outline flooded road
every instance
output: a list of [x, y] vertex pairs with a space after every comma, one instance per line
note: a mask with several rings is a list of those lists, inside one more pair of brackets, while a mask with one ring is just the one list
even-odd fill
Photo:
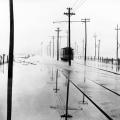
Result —
[[[119, 94], [120, 88], [119, 79], [120, 77], [111, 73], [108, 73], [104, 71], [97, 70], [87, 67], [79, 65], [72, 63], [72, 65], [70, 68], [66, 62], [57, 61], [48, 59], [42, 60], [39, 56], [26, 59], [18, 59], [14, 62], [13, 81], [13, 91], [12, 120], [24, 120], [22, 119], [29, 120], [63, 120], [67, 119], [76, 120], [105, 120], [109, 119], [91, 102], [91, 100], [107, 114], [111, 119], [118, 120], [120, 119], [120, 109], [119, 105], [120, 97], [112, 92], [104, 88], [105, 87]], [[0, 120], [6, 120], [7, 94], [7, 64], [3, 65], [5, 66], [0, 65], [0, 92], [1, 90], [0, 99]], [[81, 92], [83, 90], [84, 94]]]

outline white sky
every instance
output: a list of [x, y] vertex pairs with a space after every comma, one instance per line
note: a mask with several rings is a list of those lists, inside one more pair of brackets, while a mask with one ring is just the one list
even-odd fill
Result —
[[[57, 24], [53, 24], [52, 22], [58, 20], [56, 21], [63, 20], [68, 20], [67, 16], [63, 15], [64, 12], [67, 12], [67, 7], [72, 7], [76, 0], [13, 0], [14, 4], [15, 34], [15, 40], [14, 38], [15, 44], [15, 52], [29, 52], [33, 51], [40, 50], [40, 45], [42, 40], [45, 47], [51, 39], [49, 36], [56, 35], [55, 29], [58, 27], [63, 30], [60, 33], [60, 35], [66, 36], [67, 24], [65, 23]], [[89, 56], [94, 55], [94, 37], [93, 37], [96, 32], [97, 36], [97, 40], [101, 39], [101, 48], [100, 55], [102, 56], [115, 57], [116, 55], [116, 33], [115, 28], [117, 25], [117, 23], [120, 27], [120, 17], [119, 13], [120, 9], [120, 0], [86, 0], [86, 1], [81, 7], [80, 1], [85, 1], [83, 0], [78, 0], [78, 4], [74, 6], [72, 11], [77, 15], [72, 16], [70, 20], [80, 20], [83, 18], [90, 18], [90, 22], [87, 24], [88, 32], [88, 54]], [[9, 0], [0, 0], [0, 53], [6, 53], [8, 50], [9, 38]], [[72, 23], [71, 26], [71, 43], [74, 48], [74, 42], [76, 41], [79, 46], [79, 50], [81, 54], [82, 52], [82, 47], [83, 43], [82, 42], [84, 38], [84, 24], [80, 23]], [[61, 41], [62, 46], [66, 44], [66, 38], [62, 38]]]

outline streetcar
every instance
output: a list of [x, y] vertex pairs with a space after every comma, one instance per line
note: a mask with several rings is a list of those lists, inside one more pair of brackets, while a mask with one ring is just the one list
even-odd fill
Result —
[[[69, 47], [63, 47], [65, 48], [61, 48], [60, 55], [61, 60], [66, 61], [70, 60], [69, 59]], [[73, 60], [73, 50], [74, 49], [70, 48], [70, 59]]]

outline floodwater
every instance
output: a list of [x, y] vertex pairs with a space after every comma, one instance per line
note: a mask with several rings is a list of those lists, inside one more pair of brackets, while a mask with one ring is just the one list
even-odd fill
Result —
[[[44, 60], [37, 56], [38, 57], [34, 57], [27, 59], [22, 58], [18, 59], [14, 62], [13, 81], [13, 89], [12, 112], [12, 120], [60, 120], [65, 119], [67, 113], [67, 119], [76, 120], [107, 120], [108, 118], [88, 99], [71, 83], [71, 81], [89, 97], [97, 105], [106, 113], [113, 119], [118, 120], [120, 119], [120, 108], [119, 106], [120, 96], [118, 96], [104, 88], [102, 86], [106, 87], [118, 93], [120, 92], [119, 76], [108, 73], [104, 71], [97, 70], [87, 67], [83, 65], [74, 64], [73, 61], [70, 68], [67, 63], [59, 61], [59, 62], [51, 60]], [[0, 65], [0, 93], [1, 91], [0, 98], [0, 120], [6, 120], [7, 112], [6, 113], [7, 103], [7, 64], [3, 65], [5, 66]], [[67, 105], [68, 102], [68, 107]]]

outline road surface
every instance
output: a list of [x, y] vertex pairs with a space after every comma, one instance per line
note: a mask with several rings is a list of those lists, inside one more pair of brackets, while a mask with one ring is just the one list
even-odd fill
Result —
[[[120, 104], [119, 106], [120, 100], [120, 76], [116, 74], [91, 67], [87, 66], [82, 63], [77, 63], [72, 60], [72, 66], [68, 66], [67, 62], [58, 61], [46, 58], [44, 59], [39, 56], [35, 56], [27, 59], [23, 58], [16, 59], [14, 63], [13, 80], [13, 91], [12, 120], [60, 120], [65, 119], [66, 111], [66, 105], [68, 82], [69, 84], [68, 109], [68, 118], [66, 119], [77, 120], [119, 120], [120, 118]], [[7, 94], [7, 64], [0, 66], [0, 92], [1, 90], [0, 99], [0, 120], [6, 120]]]

